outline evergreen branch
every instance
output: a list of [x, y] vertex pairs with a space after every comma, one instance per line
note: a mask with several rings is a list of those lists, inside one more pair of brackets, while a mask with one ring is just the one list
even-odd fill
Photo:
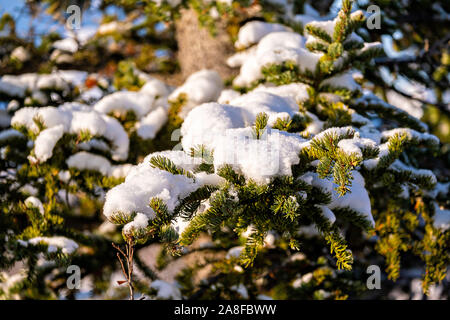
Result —
[[328, 44], [330, 44], [332, 43], [332, 39], [330, 35], [324, 30], [318, 27], [311, 24], [307, 24], [305, 28], [308, 33], [323, 41]]
[[209, 230], [217, 230], [224, 221], [229, 218], [232, 214], [232, 204], [226, 198], [226, 193], [223, 191], [219, 191], [210, 201], [210, 208], [207, 210], [194, 216], [182, 234], [179, 241], [180, 244], [186, 246], [191, 244], [199, 235], [202, 231]]
[[362, 214], [348, 207], [344, 208], [340, 207], [333, 209], [333, 213], [338, 217], [343, 219], [349, 222], [353, 225], [355, 225], [366, 231], [370, 231], [373, 227], [370, 221]]
[[348, 247], [344, 238], [336, 230], [332, 232], [325, 235], [325, 239], [330, 246], [330, 253], [335, 255], [337, 260], [336, 264], [339, 270], [341, 269], [348, 270], [352, 270], [353, 256], [351, 252], [347, 247]]
[[241, 175], [236, 173], [233, 169], [232, 166], [227, 164], [219, 168], [217, 174], [231, 183], [235, 185], [241, 186], [245, 184], [245, 177]]
[[246, 268], [253, 265], [254, 260], [256, 257], [260, 248], [264, 245], [265, 234], [254, 228], [253, 228], [251, 233], [247, 238], [244, 248], [240, 256], [240, 261]]
[[256, 139], [259, 140], [263, 135], [265, 131], [268, 121], [268, 115], [265, 113], [258, 113], [256, 117], [255, 124], [253, 128], [253, 133]]

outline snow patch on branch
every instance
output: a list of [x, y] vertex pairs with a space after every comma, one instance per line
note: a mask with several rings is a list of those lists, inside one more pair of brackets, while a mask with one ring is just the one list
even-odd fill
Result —
[[190, 111], [195, 107], [203, 103], [215, 101], [218, 99], [223, 88], [222, 80], [217, 72], [213, 70], [206, 70], [206, 69], [197, 72], [189, 76], [186, 80], [183, 85], [174, 90], [169, 96], [169, 101], [175, 101], [181, 94], [185, 94], [188, 100], [181, 110], [180, 117], [185, 118]]
[[332, 202], [325, 206], [332, 210], [336, 208], [349, 208], [363, 215], [371, 224], [374, 228], [375, 222], [371, 213], [371, 205], [369, 196], [367, 191], [365, 188], [365, 182], [363, 176], [357, 171], [355, 170], [351, 172], [353, 177], [352, 184], [349, 191], [343, 196], [339, 196], [335, 189], [337, 185], [327, 179], [321, 179], [317, 173], [313, 172], [309, 172], [298, 178], [309, 184], [331, 194]]
[[263, 37], [270, 33], [274, 32], [285, 31], [289, 31], [289, 28], [283, 25], [275, 23], [270, 23], [259, 21], [250, 21], [240, 28], [238, 34], [238, 39], [235, 43], [235, 47], [239, 49], [249, 47], [249, 46], [259, 42]]
[[44, 208], [42, 202], [37, 198], [33, 196], [29, 196], [24, 202], [27, 208], [36, 208], [38, 209], [40, 214], [43, 215], [44, 215]]
[[[155, 214], [149, 205], [151, 199], [157, 197], [163, 200], [166, 204], [169, 211], [173, 211], [182, 199], [207, 183], [211, 183], [211, 179], [195, 179], [182, 175], [177, 175], [152, 167], [149, 160], [154, 156], [161, 155], [161, 153], [155, 153], [147, 156], [146, 160], [131, 169], [123, 183], [111, 189], [106, 195], [106, 199], [103, 212], [108, 219], [113, 220], [118, 215], [129, 217], [135, 213], [139, 212], [146, 215], [150, 219], [154, 218]], [[179, 161], [183, 161], [180, 152], [167, 151], [162, 154], [176, 163]]]
[[[53, 107], [34, 108], [28, 107], [18, 110], [14, 115], [11, 121], [13, 126], [23, 126], [32, 131], [39, 134], [35, 142], [35, 152], [40, 162], [44, 162], [50, 158], [54, 147], [56, 143], [62, 136], [61, 130], [65, 133], [76, 134], [87, 132], [96, 137], [103, 136], [107, 139], [112, 142], [113, 146], [111, 152], [113, 160], [124, 160], [128, 157], [129, 143], [129, 139], [127, 134], [120, 123], [115, 118], [100, 114], [86, 106], [77, 104], [64, 104], [57, 108]], [[36, 121], [39, 121], [47, 128], [40, 132]]]
[[59, 236], [53, 237], [37, 237], [24, 241], [22, 245], [25, 243], [35, 246], [36, 245], [43, 244], [48, 246], [47, 251], [48, 253], [52, 253], [56, 252], [60, 250], [65, 254], [70, 254], [74, 253], [77, 248], [78, 250], [78, 244], [74, 241], [65, 237]]

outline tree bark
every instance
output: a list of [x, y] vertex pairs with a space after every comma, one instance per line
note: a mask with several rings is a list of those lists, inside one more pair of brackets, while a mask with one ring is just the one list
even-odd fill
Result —
[[192, 9], [183, 9], [181, 13], [181, 17], [176, 23], [176, 35], [178, 46], [178, 52], [177, 54], [181, 69], [182, 79], [185, 80], [188, 76], [197, 71], [204, 69], [211, 69], [217, 71], [224, 80], [229, 78], [237, 74], [237, 70], [231, 68], [226, 65], [226, 59], [235, 52], [234, 47], [226, 30], [226, 23], [223, 21], [217, 21], [217, 35], [213, 37], [208, 29], [199, 25], [197, 13]]

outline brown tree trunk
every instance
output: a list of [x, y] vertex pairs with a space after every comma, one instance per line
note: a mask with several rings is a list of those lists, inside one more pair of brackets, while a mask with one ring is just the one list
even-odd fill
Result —
[[193, 73], [202, 69], [211, 69], [217, 71], [224, 80], [228, 79], [232, 76], [237, 74], [237, 70], [231, 68], [226, 65], [226, 59], [234, 53], [234, 47], [226, 31], [226, 23], [218, 20], [217, 25], [217, 35], [213, 37], [208, 29], [199, 25], [197, 13], [192, 9], [187, 10], [183, 8], [181, 17], [176, 23], [176, 36], [178, 44], [178, 51], [177, 56], [181, 67], [182, 79], [184, 80]]

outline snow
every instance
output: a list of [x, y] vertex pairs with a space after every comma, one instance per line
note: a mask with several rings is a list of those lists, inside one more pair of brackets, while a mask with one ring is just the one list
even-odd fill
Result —
[[56, 49], [55, 49], [50, 56], [50, 60], [58, 65], [65, 64], [72, 64], [74, 63], [74, 59], [73, 54], [69, 53]]
[[[216, 174], [208, 174], [205, 172], [199, 172], [195, 174], [196, 181], [197, 181], [203, 185], [208, 185], [219, 186], [224, 184], [226, 180], [218, 175]], [[237, 195], [236, 192], [230, 191], [230, 195], [234, 200], [236, 203], [236, 199]]]
[[365, 138], [356, 138], [352, 139], [344, 139], [340, 141], [339, 140], [338, 147], [348, 155], [355, 154], [361, 158], [363, 157], [363, 154], [362, 149], [371, 148], [376, 148], [376, 144], [373, 140]]
[[[19, 102], [16, 100], [11, 100], [8, 104], [6, 109], [7, 111], [11, 111], [12, 112], [17, 110], [20, 106]], [[9, 126], [9, 123], [8, 124]]]
[[101, 234], [106, 234], [111, 233], [115, 231], [116, 231], [117, 227], [116, 225], [108, 221], [104, 221], [98, 228], [98, 232]]
[[168, 119], [168, 115], [167, 110], [163, 107], [158, 107], [157, 109], [151, 112], [140, 121], [136, 124], [137, 132], [138, 136], [144, 139], [153, 139]]
[[151, 158], [158, 156], [164, 157], [169, 159], [177, 166], [189, 171], [193, 171], [202, 163], [202, 159], [198, 158], [194, 158], [189, 155], [183, 151], [179, 151], [172, 150], [168, 151], [155, 152], [150, 154], [145, 157], [142, 163], [150, 163]]
[[268, 129], [259, 141], [254, 138], [252, 128], [248, 126], [253, 124], [258, 113], [263, 112], [269, 115], [268, 125], [274, 124], [277, 119], [293, 115], [298, 107], [292, 98], [285, 98], [264, 92], [253, 92], [241, 96], [230, 102], [233, 106], [214, 103], [204, 104], [194, 109], [184, 121], [181, 130], [183, 136], [182, 144], [185, 151], [197, 145], [204, 145], [214, 152], [214, 164], [216, 171], [221, 165], [230, 164], [236, 170], [243, 173], [246, 177], [261, 183], [267, 182], [271, 177], [279, 175], [291, 175], [291, 166], [299, 162], [298, 154], [306, 141], [299, 135]]
[[450, 210], [441, 208], [437, 203], [434, 203], [434, 211], [435, 209], [434, 217], [434, 221], [433, 226], [438, 229], [445, 231], [449, 229], [450, 227]]
[[387, 34], [381, 35], [381, 39], [384, 51], [388, 57], [397, 59], [413, 57], [417, 54], [417, 48], [413, 46], [410, 46], [404, 50], [398, 51], [394, 48], [394, 40], [392, 36]]
[[[54, 127], [61, 126], [65, 133], [70, 133], [77, 134], [82, 132], [89, 131], [91, 135], [98, 137], [103, 136], [113, 144], [111, 152], [113, 160], [124, 160], [128, 157], [129, 143], [129, 139], [127, 134], [120, 123], [114, 118], [104, 115], [98, 113], [86, 106], [79, 104], [64, 104], [57, 108], [53, 107], [30, 108], [32, 107], [22, 108], [15, 113], [11, 121], [13, 126], [24, 126], [34, 132], [39, 134], [35, 143], [35, 153], [37, 148], [42, 156], [38, 159], [42, 162], [51, 157], [53, 148], [58, 139], [61, 138], [60, 129], [54, 129]], [[34, 120], [36, 118], [40, 119], [43, 123], [46, 129], [39, 133], [39, 129]], [[39, 138], [42, 133], [43, 137]]]
[[183, 84], [172, 92], [169, 96], [169, 101], [176, 101], [180, 94], [186, 94], [188, 101], [183, 107], [180, 113], [180, 117], [185, 118], [188, 113], [195, 107], [200, 104], [217, 100], [223, 88], [223, 84], [219, 74], [216, 71], [203, 69], [189, 76]]
[[401, 190], [402, 190], [399, 196], [399, 197], [404, 199], [408, 199], [410, 198], [410, 194], [408, 185], [406, 184], [401, 184]]
[[419, 120], [415, 117], [406, 112], [400, 108], [390, 104], [386, 102], [374, 94], [367, 90], [363, 90], [363, 94], [360, 98], [355, 101], [356, 104], [360, 104], [364, 107], [368, 105], [379, 105], [385, 109], [390, 110], [393, 114], [406, 116], [410, 120], [416, 122], [419, 127], [425, 131], [428, 129], [427, 125]]
[[419, 177], [425, 177], [430, 179], [432, 184], [436, 184], [437, 183], [437, 179], [433, 172], [431, 170], [423, 169], [418, 169], [414, 167], [406, 165], [401, 161], [397, 159], [397, 160], [394, 161], [390, 167], [392, 169], [398, 171], [406, 171], [410, 173], [411, 175]]
[[106, 152], [108, 151], [108, 146], [106, 142], [105, 141], [99, 140], [94, 138], [86, 142], [83, 142], [78, 144], [78, 148], [85, 151], [89, 151], [93, 149]]
[[49, 101], [46, 94], [42, 91], [38, 90], [34, 90], [31, 92], [31, 96], [30, 96], [26, 98], [24, 103], [27, 105], [46, 105], [48, 102]]
[[25, 62], [29, 60], [31, 56], [28, 50], [23, 47], [24, 46], [18, 46], [20, 47], [16, 47], [11, 53], [10, 57], [16, 59], [21, 62]]
[[229, 129], [225, 130], [224, 135], [216, 136], [211, 149], [214, 150], [214, 166], [216, 171], [225, 164], [231, 165], [233, 169], [242, 174], [247, 178], [261, 184], [268, 183], [274, 176], [288, 175], [292, 175], [291, 166], [299, 163], [299, 157], [300, 151], [304, 145], [305, 140], [299, 135], [276, 130], [266, 130], [264, 135], [258, 140], [253, 138], [253, 132], [251, 127], [237, 129]]
[[226, 259], [234, 258], [238, 258], [241, 254], [244, 248], [243, 246], [237, 246], [228, 250], [228, 251], [226, 255]]
[[270, 33], [280, 31], [290, 31], [287, 27], [283, 25], [275, 23], [270, 23], [259, 21], [250, 21], [240, 28], [238, 35], [238, 39], [235, 43], [235, 47], [239, 49], [240, 48], [244, 48], [248, 47], [253, 44], [257, 43], [265, 36]]
[[[240, 96], [230, 102], [231, 105], [226, 105], [214, 103], [204, 104], [194, 109], [184, 121], [181, 130], [183, 136], [182, 145], [185, 151], [198, 145], [203, 145], [214, 152], [214, 166], [216, 170], [225, 164], [229, 164], [238, 172], [243, 174], [246, 178], [251, 179], [259, 183], [267, 183], [272, 177], [280, 175], [292, 175], [291, 166], [299, 162], [299, 155], [301, 149], [309, 146], [311, 140], [307, 141], [297, 134], [282, 132], [268, 128], [259, 141], [253, 137], [253, 130], [249, 126], [253, 124], [257, 113], [264, 112], [269, 116], [268, 125], [273, 124], [278, 117], [294, 116], [297, 105], [291, 97], [284, 98], [261, 91]], [[340, 146], [345, 152], [355, 152], [362, 157], [361, 148], [376, 147], [375, 141], [365, 138], [360, 138], [356, 135], [354, 139], [344, 140]], [[330, 128], [319, 133], [314, 139], [321, 139], [326, 134], [331, 134], [337, 136], [346, 136], [356, 133], [352, 127], [343, 127], [341, 128]]]
[[228, 58], [226, 62], [229, 67], [234, 68], [242, 66], [245, 61], [255, 55], [257, 51], [257, 46], [254, 46], [246, 50], [238, 52]]
[[389, 152], [389, 142], [387, 142], [378, 146], [379, 152], [378, 156], [376, 158], [363, 161], [363, 165], [366, 169], [371, 170], [375, 169], [378, 165], [381, 159], [382, 158], [388, 156]]
[[348, 127], [335, 127], [329, 128], [325, 130], [314, 136], [314, 139], [317, 140], [323, 139], [326, 135], [328, 135], [336, 137], [344, 137], [348, 135], [352, 135], [354, 133], [354, 129], [350, 126], [346, 126]]
[[[146, 215], [151, 219], [156, 215], [149, 206], [150, 200], [155, 197], [162, 199], [166, 204], [169, 211], [173, 211], [179, 203], [179, 201], [204, 185], [209, 179], [195, 179], [189, 178], [183, 175], [175, 175], [159, 169], [151, 167], [149, 159], [153, 156], [162, 154], [155, 153], [150, 155], [141, 163], [130, 170], [123, 183], [111, 189], [106, 195], [106, 199], [103, 212], [106, 217], [111, 220], [118, 214], [130, 217], [133, 213], [140, 212]], [[174, 161], [179, 160], [183, 161], [179, 151], [166, 151], [163, 154], [172, 160], [172, 153]]]
[[181, 235], [188, 226], [190, 222], [190, 221], [180, 216], [178, 216], [173, 220], [171, 224], [178, 234]]
[[217, 101], [218, 103], [223, 104], [229, 104], [230, 101], [242, 95], [237, 91], [230, 89], [224, 89], [221, 93]]
[[110, 175], [111, 176], [117, 178], [122, 178], [126, 177], [128, 173], [129, 173], [133, 166], [134, 165], [128, 164], [123, 164], [121, 165], [115, 165], [111, 166]]
[[[265, 235], [264, 242], [264, 247], [270, 248], [274, 248], [275, 247], [275, 243], [278, 237], [278, 236], [275, 232], [271, 231], [270, 230], [266, 236]], [[296, 198], [291, 196], [292, 199], [293, 197], [295, 202], [296, 200], [294, 199]]]
[[332, 202], [325, 206], [332, 210], [336, 208], [349, 208], [361, 214], [370, 222], [372, 226], [375, 226], [375, 222], [372, 216], [370, 199], [367, 191], [365, 188], [365, 182], [363, 176], [357, 171], [355, 170], [351, 172], [353, 177], [352, 184], [349, 191], [344, 196], [339, 196], [335, 189], [338, 186], [328, 179], [321, 179], [317, 173], [313, 172], [309, 172], [298, 178], [311, 185], [322, 189], [322, 190], [331, 194]]
[[372, 122], [367, 118], [362, 116], [356, 112], [352, 109], [348, 109], [351, 114], [352, 119], [352, 123], [362, 124], [367, 125], [371, 125], [373, 126]]
[[51, 158], [53, 153], [54, 148], [59, 139], [63, 136], [64, 130], [64, 125], [60, 125], [42, 130], [39, 135], [35, 141], [35, 145], [34, 150], [35, 156], [40, 162], [44, 162]]
[[274, 64], [279, 64], [290, 61], [298, 65], [301, 71], [307, 70], [313, 72], [315, 71], [316, 65], [323, 53], [313, 53], [304, 48], [304, 38], [296, 32], [282, 31], [284, 32], [272, 32], [263, 37], [256, 47], [256, 49], [252, 48], [244, 53], [240, 52], [228, 59], [229, 66], [236, 66], [241, 65], [240, 74], [234, 79], [233, 84], [237, 86], [249, 86], [255, 81], [262, 78], [261, 68]]
[[306, 116], [311, 119], [311, 123], [310, 121], [304, 131], [304, 133], [316, 135], [320, 133], [322, 131], [324, 124], [324, 122], [320, 120], [319, 119], [316, 115], [310, 112], [306, 112]]
[[[278, 86], [274, 86], [260, 85], [251, 92], [264, 92], [276, 95], [285, 98], [290, 98], [294, 99], [297, 104], [302, 103], [308, 99], [309, 97], [307, 90], [309, 86], [305, 84], [301, 83], [292, 83], [284, 85]], [[298, 109], [298, 106], [295, 108]]]
[[0, 289], [2, 292], [2, 299], [6, 299], [4, 298], [4, 294], [8, 294], [11, 289], [16, 285], [21, 282], [27, 279], [27, 274], [24, 269], [21, 269], [20, 272], [11, 275], [9, 272], [1, 272], [0, 275], [2, 280], [0, 283]]
[[133, 111], [138, 118], [140, 119], [150, 111], [154, 101], [154, 96], [146, 94], [141, 92], [125, 91], [118, 91], [120, 92], [115, 92], [104, 97], [94, 105], [94, 109], [100, 113], [107, 114], [114, 112], [124, 115], [129, 111]]
[[0, 93], [15, 97], [24, 97], [27, 87], [18, 81], [14, 81], [14, 79], [9, 77], [12, 77], [10, 76], [3, 76], [0, 80]]
[[71, 175], [69, 171], [67, 170], [61, 170], [60, 172], [59, 170], [58, 177], [62, 182], [67, 183], [68, 183], [71, 177]]
[[87, 102], [95, 102], [101, 99], [104, 95], [103, 91], [98, 87], [97, 86], [90, 89], [86, 90], [81, 93], [81, 100]]
[[281, 50], [277, 50], [276, 47], [269, 52], [261, 58], [260, 62], [262, 66], [273, 64], [280, 64], [284, 62], [292, 61], [299, 66], [300, 71], [307, 71], [314, 72], [317, 64], [322, 55], [321, 53], [313, 53], [305, 49], [299, 48], [300, 49], [292, 48], [282, 48]]
[[321, 205], [318, 206], [321, 210], [322, 215], [328, 220], [330, 224], [334, 224], [334, 223], [336, 220], [336, 218], [334, 214], [328, 207]]
[[82, 86], [87, 78], [88, 74], [86, 71], [74, 70], [59, 70], [55, 72], [57, 73], [63, 80], [76, 86]]
[[[246, 50], [237, 53], [229, 58], [227, 62], [230, 67], [241, 67], [239, 75], [234, 79], [233, 84], [237, 86], [249, 86], [256, 81], [262, 78], [261, 68], [274, 64], [280, 64], [284, 62], [292, 62], [297, 65], [301, 71], [305, 71], [314, 72], [320, 57], [324, 54], [311, 52], [305, 48], [305, 44], [318, 39], [308, 34], [306, 43], [304, 38], [300, 35], [294, 32], [289, 31], [289, 29], [280, 27], [276, 24], [270, 24], [258, 21], [252, 21], [243, 26], [239, 32], [236, 46], [240, 48], [245, 47], [257, 43], [257, 45]], [[343, 87], [353, 90], [357, 90], [361, 87], [354, 81], [351, 71], [326, 80], [324, 84], [330, 85], [334, 87]], [[328, 21], [317, 21], [311, 23], [322, 28], [332, 36], [336, 19]], [[349, 37], [349, 40], [364, 42], [361, 38], [353, 32]], [[370, 47], [365, 47], [365, 50]]]
[[125, 235], [129, 235], [133, 234], [133, 231], [138, 231], [138, 232], [145, 229], [148, 225], [149, 217], [146, 215], [142, 213], [137, 213], [133, 220], [125, 225], [123, 228], [123, 232]]
[[411, 99], [409, 99], [398, 93], [392, 90], [388, 90], [386, 93], [386, 97], [388, 102], [393, 105], [405, 111], [412, 116], [413, 116], [419, 119], [423, 117], [424, 111], [422, 107], [423, 104], [421, 102]]
[[314, 277], [312, 272], [311, 272], [304, 274], [301, 278], [297, 278], [293, 283], [292, 286], [295, 288], [299, 288], [303, 285], [309, 283], [313, 278]]
[[43, 125], [48, 128], [58, 125], [63, 124], [67, 129], [69, 120], [64, 113], [59, 112], [58, 108], [50, 107], [36, 108], [30, 107], [22, 108], [16, 112], [11, 120], [12, 125], [24, 126], [28, 129], [32, 131], [37, 133], [39, 129], [34, 120], [35, 118], [39, 118]]
[[257, 114], [263, 112], [269, 116], [268, 125], [273, 125], [278, 118], [292, 117], [298, 110], [298, 106], [294, 99], [288, 96], [284, 97], [266, 92], [262, 91], [253, 91], [249, 93], [236, 98], [230, 101], [230, 105], [237, 106], [243, 109], [244, 119], [247, 123], [252, 123], [255, 121]]
[[408, 128], [398, 128], [394, 129], [385, 131], [382, 132], [382, 139], [387, 140], [391, 137], [397, 134], [405, 134], [408, 138], [410, 140], [416, 140], [420, 142], [426, 141], [437, 146], [439, 146], [440, 142], [439, 138], [438, 138], [434, 135], [424, 132], [426, 133], [421, 133], [415, 130]]
[[[177, 232], [180, 235], [182, 235], [184, 231], [188, 226], [190, 224], [190, 220], [186, 219], [181, 216], [177, 216], [173, 221], [172, 219], [171, 225]], [[209, 199], [207, 199], [202, 201], [196, 211], [194, 212], [193, 217], [200, 213], [207, 211], [210, 207]]]
[[75, 168], [79, 170], [90, 170], [97, 171], [107, 176], [110, 174], [111, 169], [111, 165], [109, 161], [104, 157], [83, 151], [74, 154], [69, 157], [66, 161], [68, 168]]
[[129, 147], [130, 141], [129, 143], [129, 138], [125, 130], [117, 119], [104, 115], [103, 114], [102, 118], [106, 125], [105, 132], [104, 130], [103, 134], [108, 140], [112, 142], [113, 146], [112, 155], [112, 159], [118, 161], [125, 160], [128, 156]]
[[245, 286], [241, 283], [238, 285], [234, 285], [230, 287], [230, 290], [236, 291], [243, 299], [248, 299], [249, 297], [248, 292]]
[[27, 243], [33, 245], [44, 244], [48, 246], [47, 253], [52, 253], [58, 251], [56, 250], [60, 250], [65, 254], [73, 254], [78, 247], [78, 244], [72, 240], [65, 237], [59, 236], [55, 236], [53, 237], [37, 237], [27, 240]]
[[304, 38], [299, 34], [294, 32], [288, 31], [284, 31], [282, 32], [274, 32], [269, 34], [262, 38], [258, 44], [256, 52], [257, 56], [261, 56], [265, 53], [275, 50], [285, 48], [297, 49], [301, 49], [305, 48], [304, 45]]
[[197, 107], [190, 112], [183, 122], [181, 129], [181, 133], [183, 137], [182, 144], [184, 150], [189, 150], [197, 145], [211, 145], [216, 137], [223, 133], [225, 129], [243, 127], [246, 125], [243, 114], [243, 110], [240, 108], [228, 105], [224, 105], [215, 103], [207, 103]]
[[59, 40], [54, 42], [52, 46], [57, 49], [62, 51], [66, 51], [72, 53], [73, 53], [77, 52], [79, 48], [78, 44], [76, 40], [72, 38], [64, 38], [66, 39]]
[[320, 84], [323, 85], [327, 85], [333, 88], [345, 88], [352, 91], [359, 91], [361, 90], [361, 86], [355, 81], [354, 76], [355, 72], [345, 72], [332, 77], [327, 79]]
[[44, 216], [44, 208], [42, 202], [37, 198], [33, 196], [29, 196], [24, 202], [27, 208], [37, 208], [42, 216], [43, 214]]
[[293, 98], [288, 95], [283, 97], [262, 91], [256, 91], [240, 96], [235, 99], [231, 100], [229, 105], [214, 103], [203, 104], [197, 107], [188, 114], [181, 128], [181, 133], [183, 137], [182, 142], [184, 150], [188, 150], [192, 147], [203, 144], [208, 146], [212, 145], [217, 136], [224, 136], [226, 129], [241, 128], [253, 125], [258, 113], [264, 112], [269, 116], [268, 125], [273, 125], [278, 118], [291, 117], [298, 112], [298, 106]]
[[57, 74], [53, 73], [51, 74], [42, 74], [38, 76], [37, 80], [36, 87], [41, 90], [59, 90], [63, 91], [68, 89], [68, 84]]
[[125, 33], [130, 30], [133, 26], [132, 22], [126, 21], [128, 22], [116, 21], [111, 21], [113, 22], [105, 23], [100, 25], [97, 31], [97, 34], [102, 36], [105, 35], [113, 33], [119, 33], [117, 34]]
[[426, 191], [425, 194], [430, 197], [433, 198], [435, 198], [441, 195], [444, 197], [448, 194], [450, 186], [450, 182], [444, 183], [440, 183], [438, 182], [433, 190]]
[[0, 142], [6, 141], [15, 138], [23, 138], [24, 136], [22, 133], [14, 129], [8, 129], [6, 130], [0, 131]]
[[[340, 17], [336, 17], [336, 18], [332, 20], [322, 21], [312, 21], [307, 24], [309, 25], [318, 28], [322, 29], [324, 31], [333, 39], [334, 29], [335, 31], [335, 26], [339, 18]], [[355, 33], [353, 32], [347, 37], [346, 41], [354, 41], [362, 43], [365, 41], [359, 36]], [[319, 38], [317, 38], [311, 34], [309, 34], [307, 38], [307, 43], [316, 42], [314, 41], [322, 42], [324, 41]], [[356, 11], [351, 14], [353, 16], [358, 15], [362, 12], [358, 11]]]
[[[101, 98], [92, 108], [102, 114], [112, 114], [115, 116], [123, 116], [132, 111], [136, 116], [138, 120], [135, 125], [138, 135], [144, 139], [152, 139], [165, 123], [167, 119], [167, 115], [168, 103], [167, 98], [171, 89], [161, 81], [149, 76], [137, 70], [136, 71], [139, 77], [146, 82], [142, 88], [138, 91], [120, 91], [112, 93], [103, 97], [103, 92], [97, 87], [96, 91], [92, 92], [87, 91], [83, 93], [82, 98], [88, 100]], [[109, 132], [114, 135], [113, 131]], [[91, 91], [96, 89], [94, 87]]]
[[263, 294], [259, 294], [256, 298], [258, 300], [273, 300], [273, 298], [269, 296]]
[[169, 87], [166, 84], [159, 80], [154, 78], [150, 78], [144, 85], [140, 90], [141, 93], [145, 93], [153, 96], [156, 98], [161, 97], [165, 97], [169, 95], [171, 91]]
[[155, 296], [159, 299], [166, 299], [181, 300], [182, 296], [180, 291], [178, 287], [174, 284], [161, 280], [156, 280], [151, 283], [150, 288], [157, 290], [157, 296]]

